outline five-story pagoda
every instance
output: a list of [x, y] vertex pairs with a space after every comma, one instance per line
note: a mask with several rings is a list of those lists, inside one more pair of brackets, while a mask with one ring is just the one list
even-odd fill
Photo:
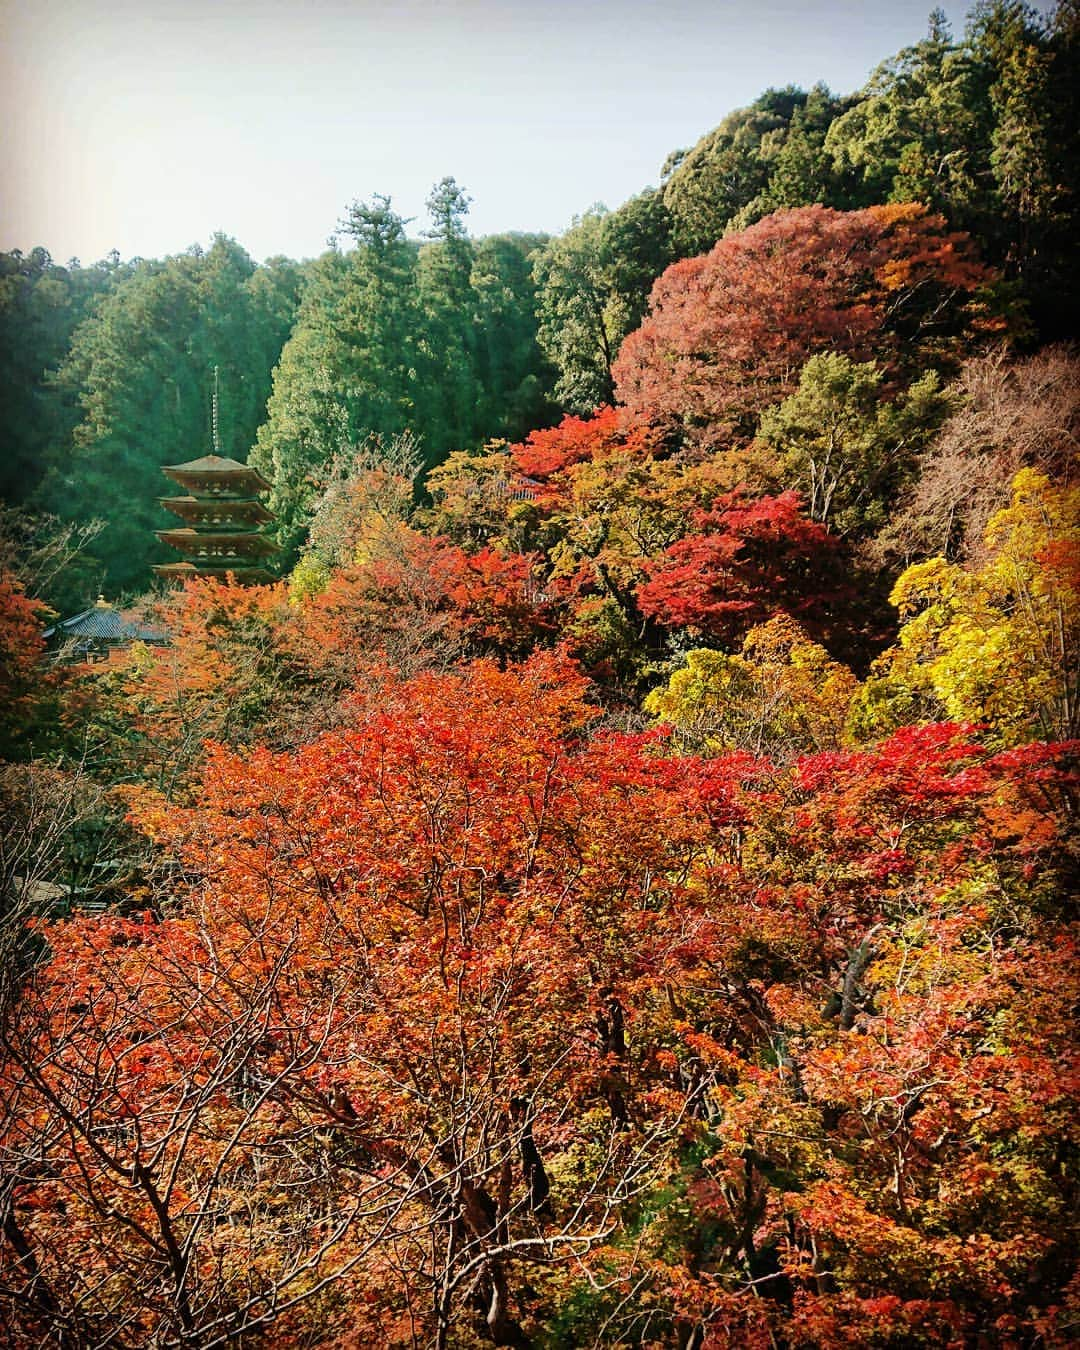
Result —
[[278, 552], [277, 546], [260, 532], [260, 527], [272, 521], [272, 515], [258, 498], [273, 486], [255, 469], [218, 453], [216, 390], [213, 406], [214, 453], [182, 464], [163, 466], [163, 472], [185, 490], [185, 495], [159, 498], [160, 504], [183, 521], [184, 526], [156, 532], [159, 540], [186, 556], [184, 561], [158, 565], [152, 569], [160, 576], [181, 579], [191, 576], [211, 576], [220, 579], [231, 573], [239, 583], [254, 583], [272, 581], [272, 576], [261, 564], [262, 560]]
[[161, 576], [179, 578], [196, 575], [222, 577], [232, 572], [239, 582], [265, 582], [273, 577], [259, 562], [279, 551], [258, 529], [273, 518], [258, 496], [272, 485], [251, 467], [214, 453], [181, 465], [163, 466], [163, 472], [184, 489], [188, 495], [160, 498], [161, 505], [183, 520], [186, 526], [155, 532], [161, 541], [185, 555], [185, 561], [154, 566], [154, 571]]

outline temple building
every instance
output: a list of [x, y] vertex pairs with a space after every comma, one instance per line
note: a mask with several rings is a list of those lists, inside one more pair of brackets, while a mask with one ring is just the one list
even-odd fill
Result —
[[61, 664], [77, 664], [107, 661], [116, 653], [124, 651], [136, 641], [154, 645], [168, 645], [168, 634], [162, 629], [143, 624], [136, 616], [120, 612], [101, 595], [94, 606], [46, 629], [43, 634], [54, 662]]
[[161, 541], [184, 555], [184, 561], [158, 565], [153, 569], [159, 576], [182, 579], [193, 575], [223, 578], [230, 573], [240, 583], [260, 583], [274, 579], [260, 562], [278, 551], [277, 546], [260, 532], [260, 528], [274, 519], [258, 497], [272, 486], [256, 469], [216, 453], [179, 465], [163, 466], [163, 472], [184, 490], [185, 495], [160, 498], [160, 504], [183, 521], [184, 526], [155, 532]]

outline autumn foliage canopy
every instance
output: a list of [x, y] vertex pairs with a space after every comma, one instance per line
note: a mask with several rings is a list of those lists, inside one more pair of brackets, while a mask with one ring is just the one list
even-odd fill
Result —
[[[203, 577], [147, 602], [170, 645], [132, 644], [105, 664], [41, 674], [40, 608], [14, 579], [0, 582], [0, 683], [14, 714], [32, 725], [47, 691], [58, 708], [44, 754], [0, 771], [19, 828], [0, 822], [0, 1338], [14, 1347], [339, 1350], [507, 1347], [547, 1350], [1033, 1349], [1074, 1344], [1080, 1308], [1076, 1100], [1080, 1073], [1071, 1021], [1080, 993], [1075, 911], [1080, 618], [1076, 490], [1067, 439], [1032, 407], [1035, 365], [1006, 389], [981, 345], [1004, 327], [996, 282], [969, 239], [917, 204], [840, 211], [818, 206], [776, 212], [664, 271], [615, 365], [618, 401], [507, 441], [455, 449], [414, 494], [409, 454], [374, 465], [371, 445], [336, 467], [292, 574], [265, 587]], [[1035, 435], [1005, 447], [987, 429], [991, 403]], [[72, 884], [86, 834], [108, 842]], [[1064, 348], [1045, 369], [1077, 371]]]

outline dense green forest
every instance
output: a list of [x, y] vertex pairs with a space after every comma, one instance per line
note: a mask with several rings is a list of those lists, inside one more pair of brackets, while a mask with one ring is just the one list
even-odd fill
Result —
[[[42, 248], [0, 260], [6, 435], [0, 520], [0, 1338], [20, 1350], [177, 1348], [671, 1350], [1063, 1350], [1080, 1336], [1076, 885], [1080, 848], [1080, 363], [1076, 251], [1080, 8], [985, 0], [954, 39], [941, 17], [852, 94], [772, 88], [664, 164], [659, 181], [614, 210], [592, 206], [562, 235], [470, 236], [467, 192], [448, 176], [433, 187], [418, 231], [377, 194], [351, 204], [319, 259], [255, 262], [229, 237], [166, 259], [56, 265]], [[205, 454], [214, 440], [269, 479], [278, 575], [258, 586], [209, 575], [151, 587], [162, 466]], [[141, 629], [91, 660], [44, 642], [44, 626], [102, 588]]]

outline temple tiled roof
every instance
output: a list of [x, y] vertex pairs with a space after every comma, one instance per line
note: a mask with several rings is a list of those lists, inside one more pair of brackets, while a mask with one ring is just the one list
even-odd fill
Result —
[[46, 629], [43, 636], [47, 640], [55, 638], [97, 642], [106, 644], [128, 642], [137, 640], [160, 643], [168, 639], [164, 631], [140, 624], [126, 618], [101, 597], [94, 606]]

